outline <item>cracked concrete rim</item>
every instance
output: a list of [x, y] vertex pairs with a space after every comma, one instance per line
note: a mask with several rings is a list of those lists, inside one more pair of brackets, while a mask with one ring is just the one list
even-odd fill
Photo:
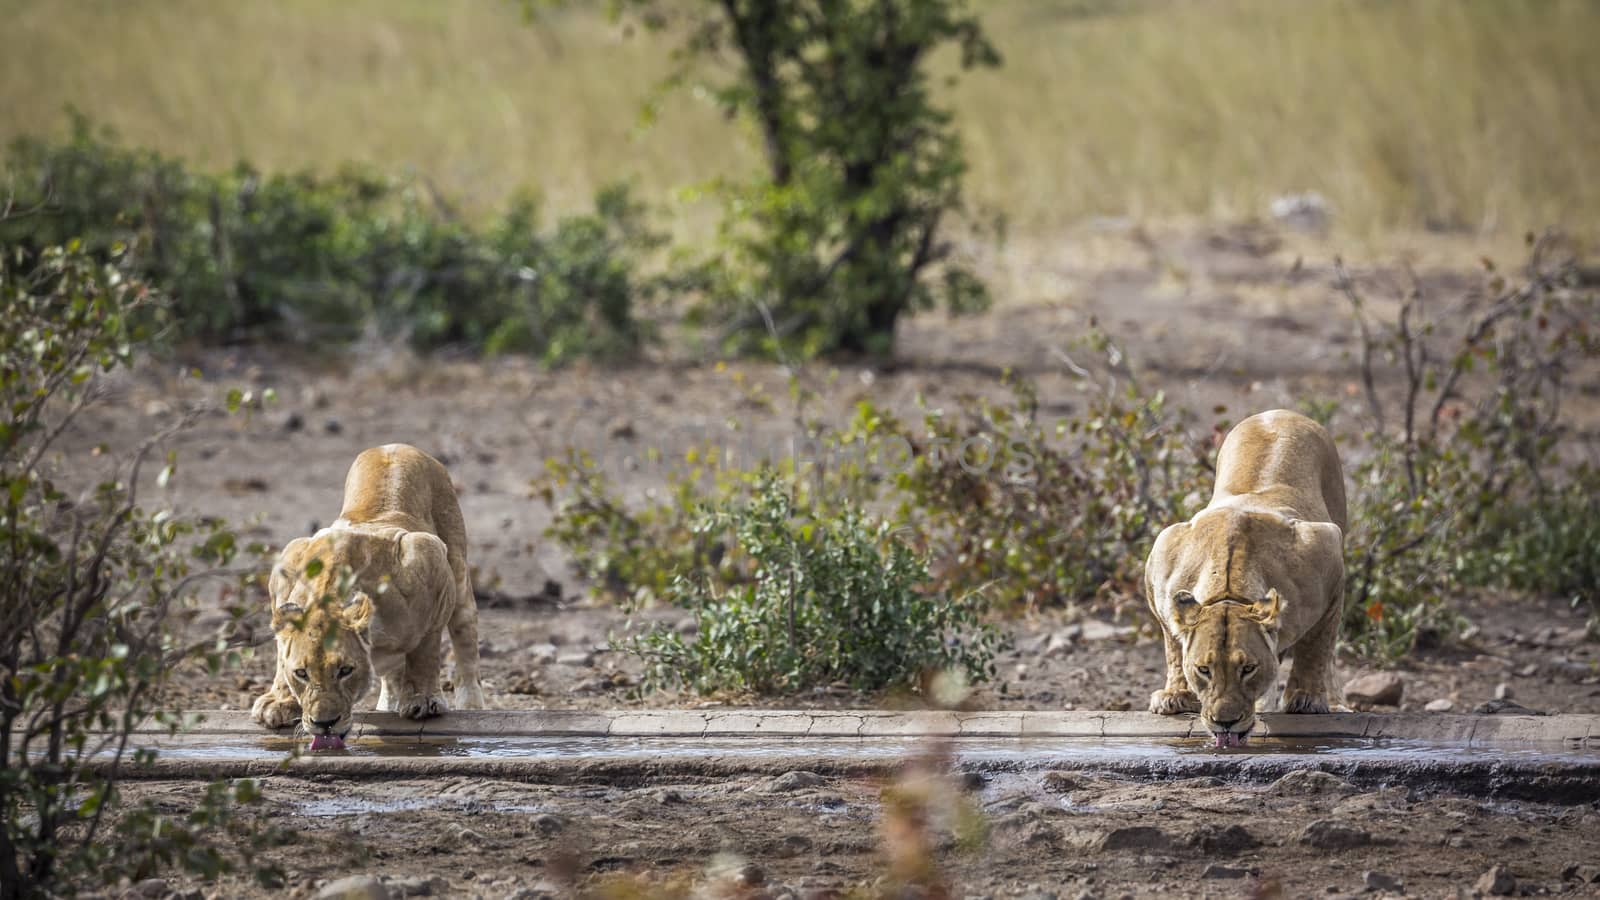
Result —
[[[1205, 730], [1193, 716], [1161, 716], [1140, 712], [1092, 711], [981, 711], [971, 712], [867, 710], [826, 711], [731, 709], [587, 711], [557, 710], [462, 710], [420, 722], [387, 713], [356, 713], [357, 737], [809, 737], [971, 737], [1188, 738], [1202, 736]], [[1295, 715], [1266, 713], [1259, 716], [1258, 734], [1262, 737], [1414, 740], [1466, 746], [1493, 746], [1499, 744], [1549, 744], [1581, 749], [1600, 748], [1600, 715], [1469, 715], [1350, 713]], [[184, 733], [195, 735], [260, 735], [268, 733], [243, 711], [199, 711], [198, 722]], [[167, 728], [149, 722], [140, 728], [143, 733], [165, 733]]]

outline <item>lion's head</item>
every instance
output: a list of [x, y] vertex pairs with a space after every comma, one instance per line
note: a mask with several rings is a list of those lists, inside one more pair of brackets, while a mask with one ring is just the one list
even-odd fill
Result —
[[1244, 742], [1255, 725], [1256, 702], [1276, 683], [1278, 667], [1278, 626], [1281, 601], [1277, 590], [1268, 590], [1266, 597], [1256, 601], [1227, 599], [1201, 604], [1187, 591], [1174, 595], [1179, 639], [1183, 646], [1183, 666], [1188, 685], [1201, 702], [1201, 721], [1220, 746], [1236, 746]]
[[368, 692], [373, 679], [367, 634], [374, 608], [368, 595], [358, 592], [344, 605], [323, 598], [303, 605], [292, 599], [273, 608], [272, 623], [276, 638], [278, 669], [302, 711], [302, 726], [311, 736], [332, 736], [342, 740], [352, 727], [354, 704]]

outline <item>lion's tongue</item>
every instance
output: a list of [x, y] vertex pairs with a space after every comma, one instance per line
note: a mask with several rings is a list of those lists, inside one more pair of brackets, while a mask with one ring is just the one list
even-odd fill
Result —
[[320, 734], [313, 736], [310, 746], [311, 751], [326, 750], [341, 750], [346, 748], [342, 737], [330, 734]]
[[1230, 732], [1225, 732], [1214, 735], [1215, 745], [1216, 748], [1236, 747], [1241, 746], [1244, 742], [1244, 738], [1237, 734]]

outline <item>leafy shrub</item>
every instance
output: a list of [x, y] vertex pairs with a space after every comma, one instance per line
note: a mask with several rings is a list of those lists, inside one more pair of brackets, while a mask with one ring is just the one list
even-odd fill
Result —
[[662, 241], [644, 226], [642, 209], [621, 186], [606, 188], [598, 194], [594, 212], [562, 219], [541, 235], [536, 203], [524, 197], [484, 229], [458, 221], [420, 182], [389, 179], [354, 167], [327, 178], [307, 174], [263, 175], [243, 163], [227, 174], [202, 174], [151, 151], [124, 148], [79, 117], [65, 143], [23, 138], [12, 145], [8, 168], [19, 206], [40, 206], [40, 214], [0, 225], [0, 239], [35, 250], [76, 238], [103, 258], [112, 246], [136, 246], [125, 265], [173, 297], [179, 335], [218, 342], [287, 336], [335, 342], [354, 338], [370, 319], [425, 350], [456, 344], [492, 353], [524, 353], [555, 364], [580, 356], [615, 357], [634, 351], [651, 332], [635, 315], [636, 305], [652, 297], [661, 284], [638, 273], [641, 258]]
[[965, 159], [949, 113], [934, 103], [929, 83], [928, 60], [940, 47], [955, 46], [962, 69], [999, 65], [999, 56], [962, 0], [867, 0], [845, 3], [796, 0], [710, 0], [687, 4], [649, 0], [620, 0], [612, 9], [632, 8], [649, 28], [685, 21], [674, 84], [685, 83], [700, 63], [716, 64], [726, 52], [737, 60], [734, 74], [702, 85], [729, 116], [745, 119], [759, 137], [767, 170], [746, 184], [724, 181], [715, 186], [724, 204], [719, 258], [707, 269], [708, 304], [699, 312], [729, 349], [771, 353], [888, 352], [900, 315], [941, 304], [957, 312], [986, 306], [987, 291], [971, 270], [955, 261], [944, 230], [961, 208]]
[[[276, 874], [254, 864], [253, 852], [279, 836], [232, 814], [258, 796], [252, 781], [213, 785], [204, 802], [186, 818], [175, 818], [152, 807], [119, 805], [117, 782], [126, 765], [149, 759], [151, 751], [127, 749], [129, 734], [149, 716], [176, 729], [176, 714], [153, 712], [165, 675], [180, 663], [199, 660], [216, 670], [237, 657], [224, 643], [185, 645], [168, 628], [170, 614], [193, 576], [192, 563], [225, 564], [237, 551], [233, 534], [218, 526], [140, 508], [134, 488], [154, 440], [143, 445], [126, 468], [76, 498], [55, 484], [54, 442], [97, 393], [97, 375], [124, 365], [166, 312], [154, 292], [116, 267], [92, 258], [75, 244], [42, 250], [37, 257], [0, 245], [0, 595], [0, 890], [0, 898], [59, 896], [68, 885], [144, 876], [164, 865], [180, 865], [210, 877], [244, 866], [270, 882]], [[219, 829], [233, 830], [239, 862], [217, 842]]]
[[[1207, 441], [1191, 435], [1191, 417], [1168, 404], [1161, 392], [1146, 397], [1130, 377], [1122, 387], [1090, 386], [1083, 413], [1049, 425], [1040, 421], [1033, 388], [1013, 379], [1013, 401], [1003, 406], [980, 400], [964, 414], [927, 414], [909, 472], [900, 479], [899, 516], [927, 540], [939, 567], [940, 584], [952, 591], [990, 583], [996, 599], [1015, 608], [1073, 605], [1137, 596], [1143, 564], [1157, 533], [1167, 524], [1189, 517], [1209, 495], [1212, 451]], [[1121, 361], [1121, 352], [1102, 335], [1093, 341]]]
[[[1555, 236], [1533, 240], [1528, 278], [1512, 285], [1490, 267], [1487, 293], [1467, 295], [1456, 308], [1430, 321], [1422, 319], [1423, 290], [1414, 284], [1393, 321], [1374, 330], [1363, 298], [1341, 268], [1340, 281], [1362, 329], [1362, 372], [1372, 424], [1365, 457], [1353, 469], [1352, 530], [1347, 539], [1347, 607], [1343, 639], [1358, 652], [1386, 660], [1404, 654], [1423, 636], [1452, 636], [1464, 622], [1447, 601], [1465, 585], [1593, 593], [1593, 537], [1600, 508], [1591, 467], [1564, 468], [1557, 451], [1568, 430], [1561, 401], [1569, 376], [1600, 359], [1600, 335], [1595, 335], [1596, 299], [1578, 280], [1576, 265]], [[1402, 372], [1403, 398], [1391, 407], [1377, 390], [1374, 369], [1384, 359]], [[1459, 335], [1438, 335], [1438, 323], [1464, 323]]]
[[783, 694], [840, 681], [865, 692], [895, 686], [914, 687], [927, 673], [955, 669], [973, 683], [991, 678], [998, 633], [979, 622], [979, 606], [973, 594], [953, 599], [921, 590], [930, 579], [926, 563], [898, 538], [889, 522], [877, 521], [849, 506], [836, 516], [821, 517], [798, 510], [781, 480], [768, 476], [758, 485], [747, 507], [709, 513], [696, 531], [732, 530], [751, 567], [748, 582], [725, 590], [691, 572], [676, 578], [668, 599], [696, 614], [698, 637], [687, 641], [674, 630], [657, 628], [623, 643], [650, 663], [649, 680], [655, 684], [683, 684], [701, 692], [730, 691]]

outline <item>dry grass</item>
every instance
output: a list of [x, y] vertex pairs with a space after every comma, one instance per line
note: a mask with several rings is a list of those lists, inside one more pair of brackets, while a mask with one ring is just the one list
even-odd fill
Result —
[[[1272, 195], [1315, 189], [1330, 198], [1345, 234], [1368, 235], [1433, 228], [1507, 234], [1555, 223], [1589, 234], [1600, 219], [1600, 182], [1592, 158], [1600, 139], [1600, 3], [1578, 0], [979, 0], [1007, 66], [966, 78], [951, 95], [973, 158], [971, 194], [982, 206], [1005, 212], [1019, 234], [1046, 234], [1092, 215], [1143, 217], [1260, 215]], [[598, 184], [628, 176], [658, 200], [679, 186], [753, 162], [736, 129], [688, 93], [676, 97], [654, 130], [637, 135], [637, 107], [666, 67], [666, 40], [626, 36], [594, 14], [565, 14], [529, 28], [509, 0], [288, 0], [227, 4], [201, 0], [0, 0], [8, 51], [0, 57], [0, 139], [60, 127], [69, 102], [127, 137], [217, 167], [244, 157], [266, 167], [332, 167], [347, 159], [422, 172], [473, 210], [488, 210], [521, 185], [537, 188], [559, 209], [582, 205]]]

